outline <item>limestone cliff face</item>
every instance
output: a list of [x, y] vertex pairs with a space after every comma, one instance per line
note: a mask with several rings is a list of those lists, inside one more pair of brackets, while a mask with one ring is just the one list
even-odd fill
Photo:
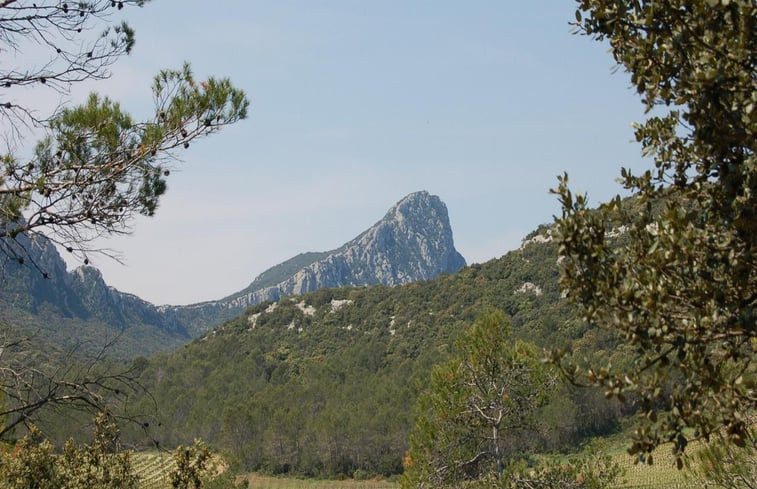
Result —
[[24, 257], [24, 264], [5, 256], [0, 256], [0, 324], [13, 337], [39, 338], [61, 348], [88, 354], [99, 353], [114, 339], [119, 339], [106, 349], [110, 356], [125, 358], [140, 354], [144, 355], [161, 350], [171, 350], [191, 340], [189, 333], [172, 315], [161, 311], [154, 305], [133, 295], [121, 292], [107, 285], [97, 268], [83, 266], [69, 272], [63, 259], [53, 244], [39, 236], [19, 235], [15, 241], [2, 242], [3, 249]]
[[277, 282], [258, 288], [251, 287], [222, 300], [186, 306], [170, 307], [178, 317], [187, 319], [193, 332], [204, 329], [197, 319], [206, 323], [205, 328], [226, 318], [236, 316], [243, 308], [268, 300], [276, 300], [287, 295], [306, 293], [325, 287], [358, 286], [380, 284], [392, 286], [435, 277], [443, 273], [454, 273], [465, 265], [465, 260], [455, 249], [446, 206], [438, 196], [422, 191], [408, 195], [391, 208], [382, 219], [353, 240], [330, 252], [309, 254], [312, 262], [304, 264], [291, 275]]
[[279, 292], [268, 292], [269, 296], [307, 293], [322, 287], [332, 287], [379, 284], [392, 286], [435, 277], [442, 273], [454, 273], [465, 265], [465, 260], [454, 248], [452, 233], [445, 204], [437, 197], [424, 192], [417, 192], [406, 197], [389, 210], [383, 219], [356, 238], [319, 260], [298, 271], [293, 277], [271, 288]]

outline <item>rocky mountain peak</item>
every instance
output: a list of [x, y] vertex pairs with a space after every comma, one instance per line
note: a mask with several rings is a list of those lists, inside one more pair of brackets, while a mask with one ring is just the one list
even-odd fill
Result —
[[[244, 308], [268, 300], [277, 300], [283, 296], [304, 294], [325, 287], [359, 286], [380, 284], [392, 286], [433, 278], [443, 273], [454, 273], [466, 265], [465, 260], [455, 248], [446, 206], [439, 197], [423, 190], [409, 194], [391, 207], [382, 219], [352, 240], [332, 251], [299, 255], [264, 273], [247, 288], [222, 300], [187, 306], [172, 307], [178, 317], [187, 319], [191, 329], [208, 327], [241, 312]], [[277, 276], [278, 282], [259, 279]], [[282, 274], [285, 269], [289, 275]]]
[[83, 265], [76, 268], [70, 272], [71, 278], [72, 280], [81, 281], [91, 281], [95, 282], [99, 285], [106, 286], [100, 270], [92, 266], [87, 265]]
[[432, 278], [442, 273], [454, 273], [465, 265], [465, 260], [454, 248], [453, 237], [446, 206], [438, 196], [432, 195], [425, 191], [411, 193], [402, 199], [387, 212], [384, 218], [355, 239], [336, 250], [335, 254], [344, 256], [355, 276], [369, 284], [380, 283], [386, 285], [397, 285]]
[[[404, 229], [415, 228], [419, 231], [431, 230], [433, 234], [444, 233], [451, 232], [446, 206], [437, 195], [432, 195], [425, 191], [411, 193], [401, 200], [389, 210], [383, 220], [389, 222], [393, 225]], [[430, 230], [429, 226], [439, 228]]]

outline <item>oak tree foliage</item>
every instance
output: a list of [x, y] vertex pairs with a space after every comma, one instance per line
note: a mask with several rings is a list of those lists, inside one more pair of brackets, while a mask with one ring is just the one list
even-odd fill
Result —
[[115, 424], [108, 414], [104, 412], [96, 416], [92, 443], [75, 444], [71, 439], [65, 444], [62, 453], [57, 453], [53, 445], [45, 439], [40, 431], [34, 428], [21, 440], [16, 444], [2, 446], [0, 453], [0, 486], [10, 489], [25, 489], [29, 488], [50, 489], [135, 489], [139, 487], [139, 479], [133, 469], [130, 453], [119, 451], [119, 433]]
[[[120, 439], [120, 433], [114, 418], [107, 412], [101, 412], [95, 417], [91, 443], [77, 443], [71, 438], [65, 444], [62, 451], [56, 451], [52, 443], [45, 439], [41, 431], [33, 427], [27, 435], [16, 443], [0, 445], [0, 488], [16, 489], [137, 489], [143, 485], [139, 474], [132, 461], [132, 452], [123, 450]], [[174, 454], [175, 466], [165, 475], [172, 487], [178, 489], [199, 489], [203, 487], [228, 488], [238, 487], [229, 473], [222, 477], [212, 471], [209, 463], [213, 454], [202, 442], [196, 441], [192, 446], [178, 448]]]
[[194, 444], [190, 446], [179, 446], [176, 450], [174, 456], [176, 467], [170, 474], [171, 486], [175, 489], [199, 489], [202, 485], [202, 478], [206, 474], [211, 456], [210, 450], [207, 447], [201, 440], [196, 440]]
[[633, 352], [633, 363], [625, 369], [610, 365], [580, 368], [558, 350], [553, 356], [572, 380], [602, 386], [608, 395], [637, 402], [643, 422], [635, 434], [630, 452], [650, 462], [653, 448], [670, 441], [679, 457], [693, 438], [706, 439], [719, 430], [737, 447], [756, 443], [748, 418], [756, 406], [755, 375], [757, 272], [757, 160], [755, 156], [757, 124], [757, 75], [754, 68], [757, 55], [757, 4], [752, 0], [631, 0], [579, 0], [575, 25], [580, 33], [608, 43], [616, 62], [630, 74], [631, 81], [651, 115], [647, 121], [634, 125], [636, 139], [655, 166], [639, 175], [623, 169], [620, 181], [634, 196], [631, 206], [616, 199], [590, 210], [585, 196], [572, 194], [565, 175], [556, 190], [563, 212], [557, 220], [563, 289], [569, 298], [583, 305], [585, 320], [614, 329]]

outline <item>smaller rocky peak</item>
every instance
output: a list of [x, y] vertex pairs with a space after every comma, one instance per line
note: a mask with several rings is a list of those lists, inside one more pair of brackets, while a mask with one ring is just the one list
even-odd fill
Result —
[[105, 282], [99, 269], [88, 265], [83, 265], [76, 268], [70, 272], [72, 280], [82, 282], [88, 282], [92, 281], [98, 284], [105, 286]]
[[102, 276], [101, 272], [96, 268], [84, 264], [69, 272], [70, 282], [70, 286], [77, 294], [85, 305], [89, 307], [94, 306], [102, 306], [109, 302], [110, 291]]

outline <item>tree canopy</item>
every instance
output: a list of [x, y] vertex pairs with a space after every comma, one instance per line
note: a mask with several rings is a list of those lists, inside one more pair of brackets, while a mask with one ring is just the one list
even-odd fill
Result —
[[458, 487], [462, 484], [500, 478], [508, 462], [519, 455], [527, 445], [523, 440], [523, 435], [536, 427], [535, 415], [538, 408], [546, 403], [549, 390], [555, 379], [541, 362], [534, 346], [512, 338], [503, 314], [499, 312], [491, 312], [480, 318], [457, 344], [458, 353], [452, 360], [434, 368], [428, 388], [419, 396], [416, 426], [411, 436], [411, 447], [405, 461], [404, 487]]
[[[35, 2], [3, 1], [0, 6], [0, 48], [22, 60], [22, 50], [32, 42], [41, 46], [48, 60], [43, 65], [0, 69], [0, 117], [4, 122], [4, 136], [9, 148], [0, 158], [0, 253], [20, 262], [32, 258], [15, 238], [22, 233], [38, 236], [56, 243], [86, 262], [93, 240], [104, 235], [129, 232], [132, 219], [136, 214], [152, 216], [166, 187], [166, 178], [179, 150], [189, 148], [190, 142], [246, 117], [249, 104], [244, 92], [232, 86], [228, 79], [196, 80], [187, 64], [176, 70], [164, 70], [155, 76], [152, 87], [154, 114], [146, 121], [136, 121], [113, 100], [94, 93], [81, 106], [64, 106], [47, 115], [39, 115], [31, 108], [14, 102], [13, 89], [30, 85], [39, 90], [55, 90], [66, 94], [74, 83], [109, 77], [109, 65], [132, 51], [135, 32], [125, 23], [110, 25], [110, 13], [130, 5], [143, 6], [144, 0], [124, 1], [99, 0], [88, 2]], [[17, 147], [31, 128], [45, 132], [30, 157], [23, 156]], [[99, 37], [91, 32], [99, 25], [105, 26]]]
[[757, 403], [755, 360], [757, 329], [755, 325], [757, 234], [757, 161], [755, 157], [757, 121], [757, 79], [755, 75], [757, 4], [752, 0], [679, 0], [649, 1], [579, 0], [575, 23], [578, 32], [609, 44], [616, 62], [626, 70], [651, 117], [646, 122], [634, 125], [636, 140], [641, 143], [643, 154], [652, 158], [655, 166], [638, 176], [624, 169], [620, 177], [624, 187], [634, 193], [633, 205], [622, 204], [619, 197], [593, 211], [584, 196], [572, 194], [565, 175], [555, 191], [563, 208], [557, 223], [562, 270], [561, 284], [568, 297], [584, 306], [584, 316], [589, 322], [609, 326], [633, 349], [633, 361], [628, 368], [608, 365], [580, 368], [557, 351], [554, 356], [573, 380], [602, 386], [608, 395], [638, 402], [644, 422], [636, 433], [631, 451], [643, 458], [659, 444], [673, 441], [676, 453], [682, 454], [691, 438], [706, 438], [721, 428], [735, 446], [756, 443], [747, 418]]

